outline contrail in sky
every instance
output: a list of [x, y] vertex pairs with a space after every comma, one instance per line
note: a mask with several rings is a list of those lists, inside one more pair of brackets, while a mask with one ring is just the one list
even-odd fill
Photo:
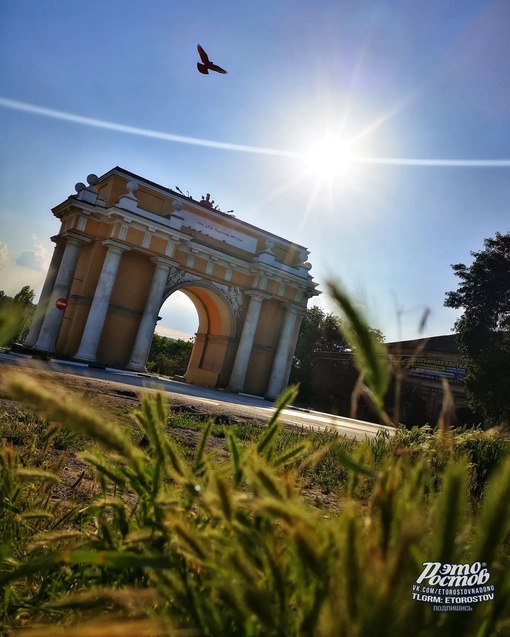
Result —
[[[0, 106], [37, 115], [63, 120], [78, 124], [167, 141], [213, 148], [268, 155], [301, 158], [307, 157], [305, 153], [223, 142], [173, 134], [120, 124], [103, 120], [83, 116], [0, 97]], [[354, 156], [352, 160], [359, 163], [389, 165], [447, 167], [510, 167], [510, 159], [425, 159], [366, 157]]]
[[354, 157], [354, 161], [363, 163], [392, 165], [415, 166], [455, 167], [510, 167], [510, 159], [430, 159], [396, 158], [362, 157]]
[[174, 142], [221, 149], [272, 155], [299, 157], [299, 153], [288, 151], [208, 140], [204, 139], [161, 132], [82, 116], [57, 110], [42, 107], [22, 102], [7, 99], [0, 97], [0, 105], [9, 108], [20, 111], [75, 123], [124, 133]]

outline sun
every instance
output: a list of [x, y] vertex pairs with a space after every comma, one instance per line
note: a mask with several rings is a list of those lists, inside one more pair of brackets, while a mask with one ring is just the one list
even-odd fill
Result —
[[355, 157], [352, 146], [349, 142], [334, 136], [315, 142], [308, 151], [303, 156], [306, 172], [318, 178], [322, 181], [343, 181], [353, 174], [355, 161]]

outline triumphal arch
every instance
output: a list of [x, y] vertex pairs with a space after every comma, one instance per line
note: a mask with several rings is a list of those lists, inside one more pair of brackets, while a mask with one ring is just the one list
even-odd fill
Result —
[[301, 318], [310, 297], [318, 294], [310, 272], [306, 248], [254, 226], [218, 209], [208, 195], [199, 201], [117, 167], [100, 177], [89, 175], [86, 183], [75, 184], [76, 193], [53, 209], [53, 213], [61, 222], [60, 232], [52, 238], [55, 248], [33, 323], [24, 345], [37, 352], [69, 357], [82, 362], [138, 371], [144, 371], [160, 307], [173, 292], [180, 290], [194, 302], [199, 318], [199, 325], [185, 378], [186, 382], [275, 398], [287, 384]]

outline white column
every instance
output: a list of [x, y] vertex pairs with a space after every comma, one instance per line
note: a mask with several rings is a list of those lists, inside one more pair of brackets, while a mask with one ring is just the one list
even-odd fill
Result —
[[293, 358], [297, 344], [299, 336], [301, 324], [304, 315], [302, 307], [298, 312], [298, 315], [295, 328], [294, 329], [294, 335], [291, 341], [289, 354], [288, 361], [283, 379], [283, 383], [282, 387], [286, 388], [289, 384], [289, 380], [292, 368]]
[[69, 235], [67, 241], [58, 272], [48, 304], [48, 308], [41, 327], [35, 349], [46, 352], [54, 352], [63, 317], [64, 312], [56, 308], [55, 302], [59, 297], [68, 298], [71, 286], [81, 249], [84, 243], [91, 240], [87, 238], [80, 238]]
[[229, 385], [229, 389], [234, 392], [239, 392], [243, 390], [248, 366], [251, 354], [255, 334], [262, 305], [263, 300], [269, 298], [270, 295], [255, 291], [250, 291], [246, 293], [251, 297], [243, 327], [234, 363]]
[[52, 238], [56, 243], [52, 257], [34, 316], [27, 338], [25, 339], [24, 346], [32, 348], [35, 347], [48, 306], [64, 251], [64, 246], [59, 237]]
[[170, 267], [179, 265], [176, 262], [164, 259], [159, 256], [152, 260], [156, 263], [156, 266], [151, 287], [132, 352], [127, 368], [136, 371], [144, 371], [147, 358], [155, 328]]
[[284, 383], [289, 357], [291, 354], [291, 341], [296, 323], [297, 315], [297, 309], [292, 306], [286, 306], [286, 312], [279, 342], [273, 365], [272, 371], [266, 396], [268, 398], [273, 399], [277, 398], [283, 389]]
[[95, 361], [98, 347], [107, 313], [112, 292], [123, 252], [131, 248], [109, 239], [102, 242], [107, 247], [107, 251], [87, 319], [78, 351], [74, 358], [91, 361]]

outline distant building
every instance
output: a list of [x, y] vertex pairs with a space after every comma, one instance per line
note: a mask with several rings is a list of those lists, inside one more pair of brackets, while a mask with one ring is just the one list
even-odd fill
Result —
[[476, 424], [479, 420], [468, 407], [463, 380], [468, 372], [465, 362], [461, 359], [456, 340], [456, 336], [452, 334], [388, 343], [386, 344], [389, 352], [392, 357], [401, 359], [406, 371], [404, 384], [415, 390], [413, 399], [409, 405], [403, 405], [403, 419], [407, 420], [406, 424], [422, 424], [417, 420], [425, 420], [432, 425], [436, 424], [441, 411], [443, 396], [443, 378], [447, 381], [455, 403], [457, 424]]

